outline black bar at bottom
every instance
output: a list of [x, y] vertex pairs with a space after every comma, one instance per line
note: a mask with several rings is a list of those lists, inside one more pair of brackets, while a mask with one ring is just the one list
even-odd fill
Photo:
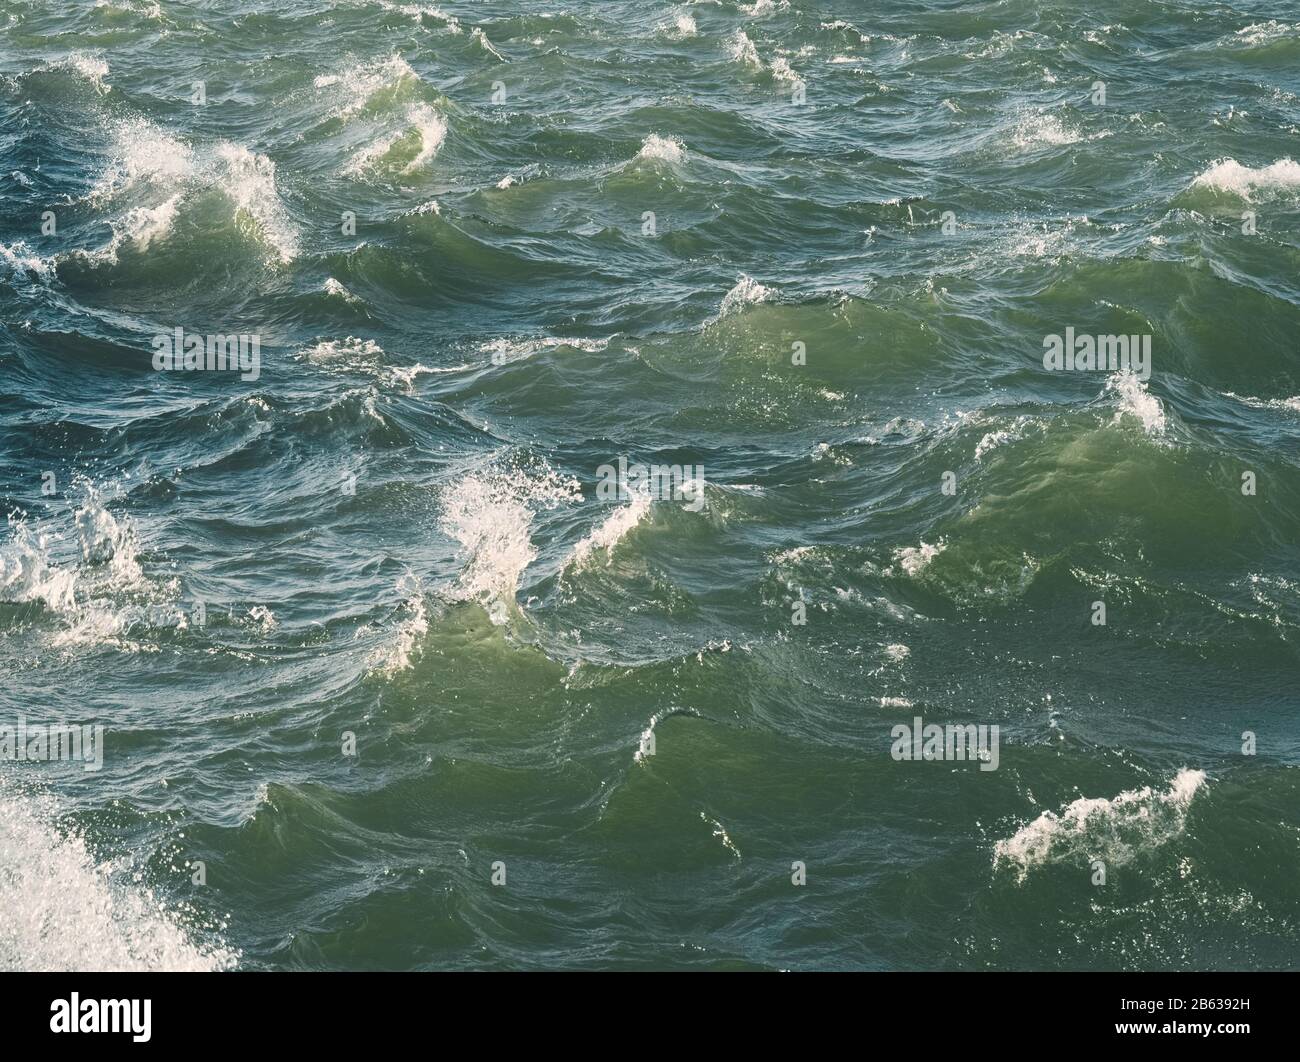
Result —
[[263, 973], [192, 974], [0, 973], [6, 1047], [149, 1047], [210, 1050], [231, 1047], [344, 1050], [406, 1036], [451, 1050], [467, 1036], [485, 1048], [517, 1042], [535, 1049], [558, 1036], [573, 1044], [610, 1032], [621, 1037], [662, 1036], [681, 1047], [712, 1035], [731, 1042], [783, 1032], [809, 1049], [831, 1034], [851, 1034], [863, 1048], [894, 1033], [919, 1046], [1008, 1043], [1007, 1035], [1038, 1048], [1169, 1041], [1225, 1048], [1277, 1047], [1293, 1043], [1296, 982], [1278, 973], [1100, 974], [1066, 973], [895, 973], [768, 976], [695, 974], [677, 982], [652, 973], [609, 974]]

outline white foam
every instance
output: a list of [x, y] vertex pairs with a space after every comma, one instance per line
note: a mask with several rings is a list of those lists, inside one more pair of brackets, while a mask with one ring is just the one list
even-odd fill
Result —
[[[153, 243], [166, 237], [170, 232], [177, 216], [181, 196], [175, 195], [153, 208], [136, 208], [128, 212], [122, 222], [122, 237], [131, 241], [142, 250], [147, 248]], [[115, 240], [119, 234], [115, 230]]]
[[112, 235], [108, 243], [102, 247], [87, 251], [79, 249], [71, 253], [76, 257], [97, 264], [103, 263], [116, 264], [119, 259], [119, 253], [124, 245], [131, 244], [142, 251], [157, 242], [164, 240], [170, 233], [178, 215], [182, 196], [178, 193], [155, 207], [133, 207], [118, 217], [109, 220]]
[[243, 211], [256, 222], [264, 237], [284, 263], [293, 260], [299, 252], [296, 232], [279, 198], [276, 188], [276, 166], [266, 155], [257, 154], [240, 145], [224, 142], [216, 146], [216, 156], [222, 171], [219, 185], [235, 205], [237, 211]]
[[650, 743], [653, 739], [655, 727], [660, 720], [665, 717], [665, 713], [655, 713], [640, 736], [637, 749], [634, 755], [634, 762], [643, 763], [647, 760], [650, 747]]
[[168, 905], [125, 866], [97, 861], [79, 832], [56, 824], [57, 809], [50, 799], [21, 794], [6, 786], [0, 789], [0, 962], [0, 969], [32, 971], [207, 971], [234, 967], [240, 955], [215, 936], [203, 941], [181, 924], [181, 917], [191, 913], [183, 905]]
[[54, 613], [66, 613], [75, 610], [76, 569], [62, 566], [53, 560], [49, 532], [34, 529], [22, 518], [12, 514], [9, 518], [10, 541], [0, 550], [0, 600], [16, 603], [41, 602]]
[[426, 3], [403, 3], [392, 0], [376, 0], [377, 5], [385, 10], [403, 14], [411, 18], [416, 24], [422, 24], [425, 17], [435, 18], [443, 22], [447, 31], [453, 34], [458, 34], [463, 32], [458, 20], [453, 16], [447, 14], [434, 4]]
[[493, 363], [499, 365], [526, 359], [540, 352], [558, 347], [565, 346], [591, 353], [605, 349], [609, 339], [595, 339], [548, 337], [526, 337], [515, 339], [501, 337], [481, 344], [478, 348], [479, 352], [489, 354]]
[[408, 575], [400, 579], [397, 586], [398, 592], [408, 595], [402, 606], [403, 618], [397, 627], [392, 643], [378, 653], [372, 670], [389, 678], [410, 668], [418, 657], [429, 629], [429, 619], [422, 587], [418, 579]]
[[536, 163], [531, 163], [522, 167], [518, 171], [507, 173], [495, 186], [499, 189], [504, 189], [516, 186], [532, 179], [542, 172], [541, 166]]
[[390, 382], [398, 385], [408, 393], [413, 393], [415, 379], [421, 375], [438, 374], [459, 371], [465, 367], [454, 367], [444, 368], [424, 366], [421, 362], [409, 367], [390, 367], [388, 371], [388, 378]]
[[[419, 375], [453, 370], [436, 369], [419, 364], [404, 367], [386, 364], [386, 354], [382, 347], [372, 340], [349, 336], [341, 340], [321, 340], [295, 353], [295, 359], [313, 364], [333, 373], [348, 373], [370, 376], [386, 386], [398, 386], [409, 393], [413, 388], [415, 378]], [[367, 399], [365, 408], [370, 415], [383, 422], [382, 416], [374, 409], [373, 395]]]
[[934, 558], [946, 549], [946, 544], [942, 539], [934, 544], [928, 544], [923, 541], [917, 546], [896, 549], [893, 554], [894, 561], [900, 566], [905, 574], [914, 577], [926, 568]]
[[105, 80], [110, 72], [108, 63], [99, 55], [79, 51], [71, 53], [49, 65], [46, 69], [61, 69], [73, 71], [92, 85], [98, 95], [104, 95], [112, 88]]
[[472, 32], [471, 38], [479, 44], [481, 48], [499, 60], [504, 61], [504, 58], [498, 50], [494, 47], [481, 27], [475, 27]]
[[1253, 169], [1243, 165], [1231, 157], [1219, 160], [1193, 179], [1192, 186], [1209, 188], [1219, 191], [1232, 193], [1243, 199], [1251, 200], [1261, 193], [1271, 194], [1292, 193], [1300, 191], [1300, 164], [1288, 157], [1276, 161], [1266, 166]]
[[340, 106], [334, 111], [334, 116], [345, 120], [358, 113], [381, 91], [396, 92], [403, 82], [419, 82], [418, 75], [404, 58], [394, 53], [384, 58], [352, 66], [337, 74], [320, 75], [315, 78], [314, 85], [318, 90], [332, 88], [340, 99]]
[[1300, 413], [1300, 396], [1278, 399], [1264, 399], [1248, 396], [1243, 396], [1230, 392], [1225, 392], [1224, 395], [1252, 408], [1260, 409], [1283, 410], [1291, 412]]
[[738, 860], [742, 858], [740, 851], [730, 837], [726, 829], [720, 821], [707, 815], [704, 811], [699, 811], [700, 819], [712, 828], [712, 835], [719, 840], [723, 847], [730, 851]]
[[408, 128], [379, 138], [356, 153], [344, 168], [344, 174], [356, 176], [382, 165], [389, 154], [410, 138], [411, 131], [418, 135], [420, 145], [418, 152], [400, 171], [406, 174], [413, 173], [425, 165], [435, 156], [445, 140], [448, 130], [446, 120], [427, 103], [413, 103], [407, 107], [404, 115]]
[[328, 296], [341, 299], [347, 303], [358, 304], [361, 300], [347, 289], [340, 281], [333, 277], [328, 277], [323, 286], [324, 293]]
[[1254, 23], [1236, 32], [1235, 36], [1239, 43], [1251, 46], [1270, 43], [1275, 41], [1292, 37], [1300, 33], [1300, 23], [1286, 23], [1275, 20], [1259, 23]]
[[375, 341], [349, 336], [341, 340], [322, 340], [296, 353], [294, 358], [330, 368], [371, 373], [383, 363], [384, 351]]
[[1124, 791], [1110, 800], [1102, 798], [1079, 798], [1057, 813], [1048, 810], [1011, 837], [997, 842], [994, 849], [994, 865], [1008, 865], [1015, 871], [1018, 881], [1023, 881], [1033, 867], [1075, 861], [1085, 867], [1094, 859], [1102, 859], [1109, 866], [1121, 866], [1131, 861], [1139, 852], [1163, 845], [1183, 832], [1191, 799], [1207, 780], [1204, 770], [1180, 769], [1166, 792], [1158, 792], [1149, 787]]
[[804, 82], [801, 76], [793, 69], [785, 58], [778, 57], [772, 60], [770, 67], [773, 77], [795, 87], [803, 86]]
[[651, 509], [652, 500], [648, 493], [637, 493], [627, 504], [618, 508], [590, 533], [577, 543], [572, 554], [573, 563], [581, 565], [589, 561], [598, 549], [608, 554], [610, 550], [641, 522]]
[[47, 284], [55, 275], [55, 260], [35, 253], [26, 242], [20, 240], [11, 245], [0, 244], [0, 276], [6, 276], [25, 281], [31, 281], [33, 277]]
[[640, 159], [658, 160], [678, 164], [685, 162], [686, 154], [684, 144], [679, 139], [672, 137], [663, 137], [657, 134], [650, 134], [644, 141], [636, 157]]
[[447, 135], [447, 122], [429, 106], [422, 103], [414, 105], [408, 111], [408, 118], [419, 133], [421, 140], [421, 147], [418, 154], [405, 168], [405, 172], [413, 172], [421, 167], [436, 155]]
[[522, 574], [537, 555], [530, 536], [535, 512], [582, 499], [578, 481], [564, 477], [547, 467], [537, 471], [505, 465], [498, 465], [465, 473], [443, 491], [440, 527], [461, 545], [467, 559], [456, 588], [462, 599], [478, 601], [487, 608], [495, 623], [505, 623], [507, 608], [513, 604]]
[[1129, 370], [1112, 374], [1106, 381], [1106, 390], [1115, 396], [1118, 406], [1114, 420], [1117, 424], [1125, 415], [1137, 418], [1148, 435], [1157, 435], [1165, 431], [1167, 424], [1163, 407], [1158, 398], [1150, 394], [1142, 380]]
[[152, 122], [142, 118], [121, 120], [113, 126], [110, 162], [90, 193], [91, 202], [98, 202], [132, 189], [140, 185], [158, 185], [168, 189], [195, 176], [196, 166], [193, 150], [188, 143], [164, 131]]
[[1004, 429], [987, 432], [977, 444], [974, 455], [975, 459], [979, 461], [988, 453], [1008, 442], [1021, 439], [1025, 431], [1035, 424], [1033, 418], [1026, 416], [1018, 416], [1009, 429]]
[[977, 461], [981, 460], [985, 454], [1015, 437], [1011, 431], [1002, 430], [1000, 431], [986, 433], [977, 445], [974, 456]]
[[24, 516], [9, 516], [10, 540], [0, 547], [0, 600], [21, 603], [40, 603], [61, 625], [51, 639], [53, 646], [107, 645], [128, 651], [156, 648], [124, 639], [133, 628], [150, 626], [177, 627], [185, 624], [184, 612], [178, 607], [179, 583], [175, 578], [158, 582], [145, 576], [140, 560], [134, 527], [129, 520], [113, 516], [94, 484], [79, 483], [84, 496], [81, 506], [60, 515], [71, 518], [71, 526], [62, 531], [51, 529], [51, 522], [35, 529]]
[[753, 42], [744, 31], [738, 29], [726, 42], [727, 53], [732, 60], [755, 69], [763, 69], [763, 64]]
[[162, 12], [158, 0], [95, 0], [94, 7], [98, 9], [104, 9], [135, 14], [155, 20], [162, 18]]
[[134, 527], [128, 520], [119, 521], [107, 508], [97, 489], [92, 486], [85, 486], [85, 501], [73, 514], [75, 533], [81, 549], [82, 561], [88, 564], [107, 564], [113, 586], [121, 591], [138, 588], [143, 582], [143, 571], [140, 565]]
[[1036, 112], [1023, 115], [1012, 130], [1011, 141], [1014, 146], [1022, 151], [1045, 146], [1060, 146], [1074, 144], [1083, 139], [1083, 134], [1067, 126], [1058, 115], [1048, 112]]
[[742, 274], [735, 285], [727, 293], [720, 306], [718, 318], [722, 318], [746, 306], [767, 301], [775, 294], [775, 290], [756, 281], [746, 274]]
[[120, 121], [114, 128], [110, 162], [90, 193], [89, 201], [97, 206], [130, 196], [131, 205], [110, 221], [114, 234], [108, 245], [84, 255], [89, 259], [115, 262], [121, 245], [130, 241], [142, 249], [168, 236], [185, 198], [199, 189], [217, 189], [231, 202], [235, 217], [251, 219], [261, 238], [283, 263], [290, 261], [300, 253], [296, 229], [277, 192], [275, 163], [266, 156], [230, 142], [219, 142], [199, 150], [142, 118]]
[[697, 34], [697, 25], [694, 17], [685, 12], [679, 11], [674, 13], [672, 20], [661, 25], [661, 29], [671, 37], [678, 39], [694, 38]]

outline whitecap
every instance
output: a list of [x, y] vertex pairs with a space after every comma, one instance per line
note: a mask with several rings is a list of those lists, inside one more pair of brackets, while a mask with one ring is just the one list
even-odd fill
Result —
[[230, 201], [236, 217], [242, 215], [252, 221], [260, 236], [282, 262], [289, 262], [300, 253], [296, 228], [278, 195], [275, 164], [270, 158], [237, 144], [222, 141], [199, 150], [141, 118], [120, 121], [114, 129], [110, 161], [87, 198], [95, 206], [130, 195], [131, 205], [110, 221], [114, 236], [106, 246], [82, 255], [93, 261], [116, 262], [120, 247], [129, 241], [142, 249], [168, 236], [185, 198], [198, 188], [209, 188], [220, 192]]
[[504, 58], [498, 50], [494, 47], [481, 27], [475, 27], [472, 33], [471, 38], [480, 45], [481, 48], [499, 60], [505, 61]]
[[763, 17], [771, 15], [779, 11], [789, 10], [789, 0], [754, 0], [748, 5], [741, 3], [740, 11], [750, 17]]
[[1235, 32], [1235, 37], [1239, 43], [1251, 46], [1270, 43], [1275, 41], [1292, 37], [1300, 33], [1300, 23], [1287, 23], [1276, 20], [1270, 20], [1266, 22], [1254, 23]]
[[41, 256], [34, 252], [26, 242], [20, 240], [11, 245], [0, 244], [0, 275], [23, 281], [30, 281], [34, 278], [46, 284], [55, 277], [55, 258]]
[[606, 555], [631, 531], [635, 528], [650, 511], [652, 500], [648, 493], [635, 493], [627, 505], [619, 507], [575, 546], [571, 560], [579, 566], [590, 560], [596, 550], [604, 551]]
[[153, 123], [143, 118], [132, 118], [117, 122], [113, 125], [109, 164], [92, 189], [89, 198], [92, 203], [97, 203], [142, 185], [158, 185], [168, 189], [193, 177], [197, 171], [193, 149], [188, 143], [166, 132]]
[[1047, 146], [1062, 146], [1076, 143], [1083, 139], [1083, 134], [1077, 130], [1067, 126], [1059, 115], [1049, 112], [1035, 112], [1025, 114], [1019, 118], [1011, 133], [1011, 144], [1021, 151]]
[[352, 293], [339, 281], [333, 277], [328, 277], [323, 286], [323, 292], [328, 296], [335, 298], [340, 298], [345, 302], [354, 304], [361, 302], [360, 298]]
[[108, 64], [100, 55], [79, 51], [72, 53], [52, 63], [44, 69], [54, 70], [61, 69], [71, 70], [90, 83], [98, 95], [104, 95], [111, 90], [111, 86], [105, 81], [110, 71]]
[[678, 39], [685, 39], [697, 36], [697, 25], [694, 17], [685, 12], [677, 11], [671, 21], [661, 24], [660, 29], [669, 36]]
[[946, 549], [946, 543], [941, 539], [934, 544], [928, 544], [923, 541], [917, 546], [896, 549], [893, 554], [894, 562], [909, 576], [915, 577], [928, 566], [934, 558]]
[[1122, 792], [1112, 799], [1080, 798], [1067, 805], [1060, 814], [1048, 810], [1013, 836], [995, 843], [993, 865], [1008, 865], [1015, 871], [1018, 881], [1023, 881], [1033, 867], [1072, 861], [1086, 866], [1094, 859], [1101, 859], [1109, 866], [1123, 866], [1141, 852], [1163, 845], [1183, 832], [1191, 799], [1206, 782], [1205, 771], [1181, 768], [1165, 792], [1158, 792], [1148, 786]]
[[685, 147], [681, 140], [673, 137], [664, 137], [657, 134], [650, 134], [644, 141], [637, 155], [638, 159], [656, 160], [679, 164], [685, 161], [686, 156]]
[[455, 590], [462, 599], [478, 601], [486, 607], [495, 623], [504, 623], [524, 572], [537, 555], [530, 536], [536, 511], [582, 500], [578, 481], [563, 476], [546, 466], [533, 471], [519, 466], [499, 465], [465, 472], [442, 492], [441, 528], [460, 545], [467, 559]]
[[409, 127], [381, 138], [358, 151], [344, 168], [344, 173], [353, 176], [359, 175], [382, 164], [387, 156], [400, 144], [408, 139], [412, 131], [418, 135], [420, 145], [416, 155], [402, 167], [401, 173], [411, 174], [427, 164], [437, 153], [445, 140], [448, 130], [446, 120], [427, 103], [415, 103], [408, 106], [404, 114]]
[[804, 86], [804, 82], [801, 76], [793, 69], [785, 58], [778, 57], [772, 60], [770, 68], [773, 77], [796, 88]]
[[[405, 367], [386, 364], [386, 353], [380, 345], [372, 340], [349, 336], [341, 340], [333, 339], [319, 340], [313, 344], [296, 352], [295, 359], [318, 366], [332, 373], [370, 376], [386, 386], [398, 386], [409, 393], [412, 389], [416, 377], [422, 374], [451, 370], [433, 369], [420, 364]], [[374, 395], [367, 398], [364, 408], [367, 413], [382, 423], [383, 419], [374, 406]]]
[[1288, 157], [1258, 168], [1251, 168], [1243, 165], [1232, 158], [1219, 159], [1192, 181], [1192, 187], [1203, 187], [1234, 194], [1243, 199], [1250, 200], [1256, 197], [1257, 193], [1278, 194], [1300, 191], [1300, 164]]
[[321, 340], [297, 352], [295, 358], [316, 364], [338, 369], [369, 372], [383, 363], [384, 351], [376, 341], [349, 336], [341, 340]]
[[233, 968], [240, 955], [214, 935], [206, 941], [182, 924], [182, 918], [193, 913], [184, 905], [170, 905], [146, 886], [124, 866], [97, 861], [80, 832], [58, 824], [58, 810], [51, 800], [5, 790], [0, 799], [0, 969], [34, 971], [212, 971]]
[[276, 188], [276, 165], [267, 156], [255, 153], [240, 145], [222, 141], [216, 148], [216, 156], [221, 168], [219, 185], [236, 206], [237, 211], [243, 211], [256, 222], [262, 233], [283, 262], [292, 261], [299, 252], [296, 232], [278, 196]]
[[1114, 421], [1118, 424], [1125, 415], [1132, 416], [1139, 420], [1147, 435], [1156, 435], [1165, 431], [1167, 421], [1163, 407], [1159, 399], [1150, 393], [1140, 377], [1128, 370], [1112, 374], [1106, 381], [1106, 390], [1115, 396], [1118, 406]]
[[767, 301], [775, 294], [775, 290], [760, 283], [746, 274], [742, 274], [725, 296], [720, 306], [717, 319], [723, 318], [745, 306]]
[[401, 607], [402, 618], [394, 631], [391, 643], [380, 649], [374, 660], [372, 671], [386, 677], [391, 677], [410, 668], [418, 657], [429, 629], [429, 617], [421, 584], [415, 577], [408, 575], [399, 580], [397, 590], [407, 596]]
[[763, 65], [754, 43], [744, 31], [738, 29], [726, 42], [727, 55], [734, 61], [758, 69], [762, 69]]
[[382, 91], [395, 92], [404, 81], [419, 82], [419, 76], [405, 59], [395, 53], [383, 58], [348, 67], [340, 73], [319, 75], [314, 80], [314, 88], [319, 89], [333, 88], [341, 103], [332, 116], [345, 120], [363, 110], [374, 96]]

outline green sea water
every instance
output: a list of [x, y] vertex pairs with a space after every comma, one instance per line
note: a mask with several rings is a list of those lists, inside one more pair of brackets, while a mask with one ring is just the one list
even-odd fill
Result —
[[[0, 0], [0, 504], [0, 969], [1244, 969], [1300, 966], [1300, 8], [1291, 0], [597, 2], [592, 0]], [[158, 369], [155, 356], [177, 334], [257, 337], [243, 371]], [[16, 734], [59, 723], [102, 728], [102, 762], [46, 762]], [[917, 722], [998, 735], [986, 759], [910, 757]], [[1068, 338], [1151, 353], [1147, 364], [1045, 366], [1054, 337]], [[680, 466], [679, 489], [609, 491], [611, 467]]]

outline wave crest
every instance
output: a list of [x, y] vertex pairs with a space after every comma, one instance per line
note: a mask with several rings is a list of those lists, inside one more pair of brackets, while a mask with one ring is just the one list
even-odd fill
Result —
[[1188, 809], [1194, 795], [1206, 782], [1205, 771], [1181, 768], [1165, 792], [1154, 791], [1150, 786], [1124, 791], [1113, 798], [1081, 798], [1066, 806], [1060, 814], [1048, 810], [1008, 839], [996, 842], [993, 864], [1012, 867], [1020, 883], [1034, 867], [1077, 860], [1083, 864], [1099, 858], [1111, 866], [1124, 866], [1141, 851], [1163, 845], [1183, 832]]

